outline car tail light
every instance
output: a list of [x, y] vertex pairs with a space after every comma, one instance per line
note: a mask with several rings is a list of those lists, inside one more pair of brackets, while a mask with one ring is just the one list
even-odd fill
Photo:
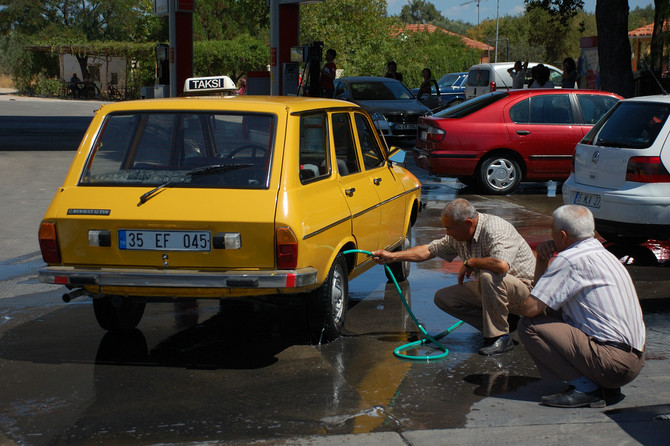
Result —
[[287, 227], [280, 227], [276, 229], [276, 245], [277, 265], [278, 269], [293, 269], [297, 267], [298, 253], [298, 249], [297, 238], [291, 229]]
[[631, 157], [628, 162], [626, 176], [626, 181], [646, 183], [661, 183], [670, 182], [670, 175], [667, 170], [661, 162], [660, 157]]
[[438, 142], [443, 140], [445, 136], [446, 132], [442, 129], [437, 127], [427, 126], [425, 133], [425, 140], [431, 142]]
[[39, 242], [40, 247], [43, 259], [46, 263], [52, 264], [62, 262], [58, 245], [57, 234], [54, 222], [43, 222], [40, 226], [38, 234]]
[[492, 82], [494, 81], [490, 82], [490, 91], [492, 92], [496, 91], [496, 82]]

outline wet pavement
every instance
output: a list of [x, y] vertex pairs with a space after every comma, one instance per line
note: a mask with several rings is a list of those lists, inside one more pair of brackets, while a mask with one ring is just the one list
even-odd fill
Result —
[[[302, 303], [288, 297], [219, 302], [206, 300], [149, 305], [138, 329], [122, 335], [107, 334], [97, 326], [89, 298], [62, 303], [63, 288], [38, 283], [34, 272], [41, 263], [35, 236], [39, 221], [72, 158], [73, 152], [0, 152], [0, 191], [0, 208], [12, 210], [0, 217], [0, 350], [0, 444], [42, 445], [61, 444], [387, 444], [564, 444], [664, 444], [670, 434], [670, 422], [664, 418], [670, 411], [670, 352], [666, 343], [670, 332], [670, 294], [666, 267], [641, 268], [638, 290], [655, 289], [643, 302], [647, 332], [647, 363], [638, 379], [624, 388], [625, 400], [604, 409], [555, 409], [538, 405], [540, 395], [562, 390], [562, 385], [543, 382], [522, 345], [507, 354], [491, 357], [476, 355], [482, 335], [465, 324], [441, 340], [450, 353], [443, 362], [412, 362], [395, 358], [392, 350], [419, 337], [419, 331], [407, 313], [394, 286], [387, 283], [381, 265], [350, 282], [350, 305], [343, 336], [330, 344], [310, 346]], [[426, 243], [444, 234], [438, 220], [443, 204], [457, 196], [470, 199], [480, 211], [502, 216], [512, 222], [533, 247], [548, 237], [552, 210], [561, 204], [561, 196], [547, 197], [545, 184], [532, 182], [510, 197], [479, 196], [455, 180], [432, 178], [417, 171], [425, 185], [422, 198], [427, 204], [413, 230], [413, 244]], [[409, 281], [399, 284], [419, 322], [432, 334], [443, 330], [457, 322], [433, 306], [434, 290], [455, 283], [458, 265], [435, 259], [413, 266]], [[423, 346], [421, 354], [435, 353], [435, 349]]]

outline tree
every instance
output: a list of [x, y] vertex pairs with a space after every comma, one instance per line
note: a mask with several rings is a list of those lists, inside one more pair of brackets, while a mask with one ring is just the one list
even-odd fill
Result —
[[601, 89], [619, 94], [624, 97], [632, 97], [634, 93], [633, 74], [630, 60], [631, 56], [631, 49], [628, 37], [628, 0], [596, 0], [596, 19], [598, 34], [598, 61], [600, 69]]
[[253, 0], [199, 0], [195, 2], [196, 8], [193, 20], [194, 24], [194, 40], [228, 40], [244, 34], [256, 37], [268, 37], [270, 23], [268, 2]]
[[402, 22], [410, 24], [425, 24], [429, 23], [433, 24], [439, 21], [444, 21], [445, 19], [431, 2], [423, 0], [407, 0], [408, 2], [401, 10], [399, 18]]
[[670, 2], [667, 0], [655, 0], [655, 12], [653, 21], [654, 26], [650, 51], [650, 59], [652, 71], [659, 73], [664, 69], [663, 56], [667, 47], [667, 42], [670, 36], [668, 32], [664, 30], [664, 24], [670, 17]]

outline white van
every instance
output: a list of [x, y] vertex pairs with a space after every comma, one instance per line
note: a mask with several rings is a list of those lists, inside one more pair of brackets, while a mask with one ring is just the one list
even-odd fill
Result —
[[[512, 88], [512, 79], [507, 70], [514, 66], [514, 62], [505, 62], [501, 63], [486, 63], [474, 65], [470, 68], [466, 85], [465, 94], [467, 100], [496, 90]], [[561, 88], [562, 71], [552, 65], [544, 64], [550, 71], [550, 75], [549, 79], [556, 87]], [[523, 88], [527, 88], [531, 78], [531, 68], [540, 63], [530, 62], [526, 71], [526, 81]]]

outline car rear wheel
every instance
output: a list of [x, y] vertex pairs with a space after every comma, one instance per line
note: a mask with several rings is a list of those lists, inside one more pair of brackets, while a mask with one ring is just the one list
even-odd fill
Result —
[[[391, 272], [395, 278], [398, 283], [405, 280], [409, 277], [411, 266], [411, 262], [407, 261], [390, 263], [389, 262], [388, 266]], [[411, 225], [407, 231], [405, 238], [400, 246], [393, 251], [401, 251], [409, 249], [411, 246]], [[387, 268], [384, 268], [386, 276], [389, 282], [392, 282], [392, 279]]]
[[517, 161], [510, 156], [506, 155], [495, 155], [485, 158], [479, 169], [477, 179], [479, 186], [486, 192], [491, 194], [500, 195], [506, 194], [513, 191], [519, 184], [521, 180], [521, 170]]
[[326, 279], [320, 287], [308, 294], [307, 299], [308, 321], [313, 343], [327, 343], [339, 337], [343, 328], [348, 304], [348, 271], [346, 261], [342, 254], [338, 254], [333, 263]]
[[118, 331], [131, 330], [137, 327], [142, 317], [145, 310], [146, 303], [138, 300], [116, 296], [106, 296], [93, 299], [93, 307], [96, 319], [101, 328], [108, 331]]

